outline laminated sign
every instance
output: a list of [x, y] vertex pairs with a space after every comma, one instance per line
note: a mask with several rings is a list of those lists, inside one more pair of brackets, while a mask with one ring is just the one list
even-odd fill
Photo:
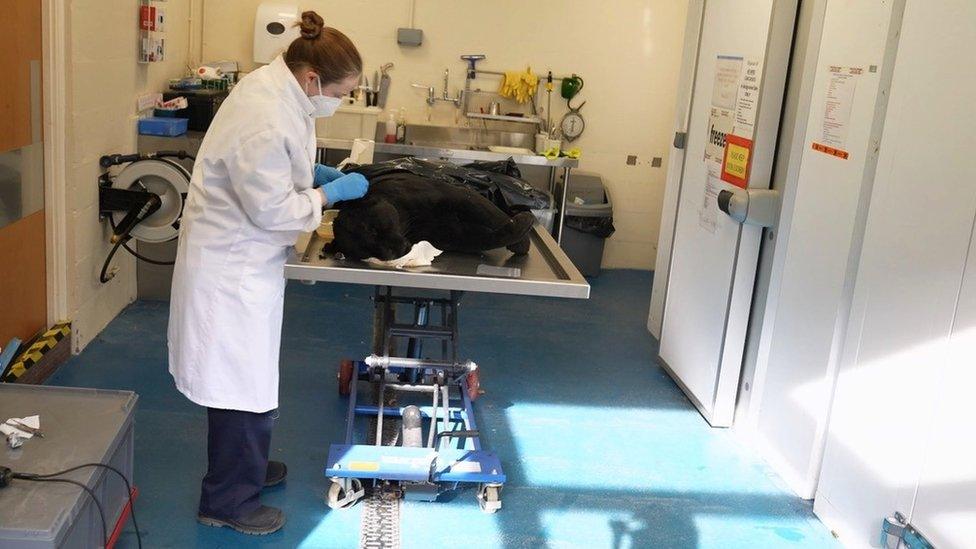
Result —
[[751, 163], [752, 147], [753, 141], [737, 135], [728, 135], [726, 138], [726, 145], [722, 162], [721, 179], [738, 187], [745, 189], [748, 185], [749, 171]]

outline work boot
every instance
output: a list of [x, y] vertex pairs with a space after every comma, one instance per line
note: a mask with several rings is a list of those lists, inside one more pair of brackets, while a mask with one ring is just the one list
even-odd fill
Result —
[[269, 487], [277, 485], [283, 482], [287, 476], [287, 466], [282, 462], [269, 460], [266, 474], [266, 478], [264, 483], [264, 487]]
[[285, 523], [285, 515], [280, 509], [263, 505], [248, 515], [235, 519], [220, 519], [212, 517], [207, 517], [202, 514], [198, 515], [198, 522], [207, 526], [218, 527], [228, 526], [239, 532], [250, 535], [266, 535], [281, 529]]

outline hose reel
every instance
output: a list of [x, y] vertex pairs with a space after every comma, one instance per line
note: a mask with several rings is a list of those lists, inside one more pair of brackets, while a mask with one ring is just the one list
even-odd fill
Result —
[[[102, 219], [107, 219], [112, 228], [111, 241], [114, 245], [106, 259], [100, 275], [100, 282], [105, 283], [114, 278], [117, 268], [109, 270], [111, 261], [120, 246], [139, 259], [153, 264], [170, 265], [172, 261], [159, 261], [142, 256], [127, 244], [132, 239], [148, 243], [163, 243], [177, 238], [191, 176], [189, 171], [173, 159], [194, 159], [184, 151], [161, 151], [157, 153], [121, 155], [117, 154], [102, 156], [99, 163], [105, 171], [99, 178], [99, 214]], [[124, 164], [124, 168], [113, 176], [107, 169]]]

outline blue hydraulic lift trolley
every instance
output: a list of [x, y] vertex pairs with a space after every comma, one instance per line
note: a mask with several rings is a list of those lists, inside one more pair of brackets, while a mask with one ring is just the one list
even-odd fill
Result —
[[468, 485], [477, 486], [477, 499], [482, 510], [491, 514], [501, 508], [501, 491], [507, 478], [497, 455], [483, 446], [473, 407], [480, 388], [478, 365], [458, 357], [458, 310], [463, 291], [583, 299], [589, 298], [589, 285], [547, 231], [537, 224], [532, 231], [529, 254], [516, 257], [504, 249], [475, 254], [444, 253], [430, 267], [395, 269], [321, 255], [322, 242], [314, 236], [304, 249], [291, 255], [284, 271], [287, 278], [313, 282], [320, 281], [375, 285], [372, 354], [363, 360], [343, 361], [338, 368], [338, 390], [348, 398], [345, 440], [331, 445], [324, 473], [331, 481], [325, 498], [331, 508], [349, 508], [371, 491], [374, 497], [434, 501], [444, 492]]

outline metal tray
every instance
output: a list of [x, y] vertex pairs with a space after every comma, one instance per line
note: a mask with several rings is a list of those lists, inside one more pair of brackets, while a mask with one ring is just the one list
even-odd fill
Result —
[[372, 265], [359, 261], [319, 257], [324, 242], [314, 234], [306, 246], [293, 250], [285, 267], [285, 278], [314, 282], [321, 281], [424, 289], [465, 291], [565, 298], [588, 299], [590, 290], [589, 284], [555, 241], [539, 224], [532, 227], [530, 253], [519, 257], [504, 249], [490, 250], [479, 255], [445, 252], [428, 267], [395, 269]]

